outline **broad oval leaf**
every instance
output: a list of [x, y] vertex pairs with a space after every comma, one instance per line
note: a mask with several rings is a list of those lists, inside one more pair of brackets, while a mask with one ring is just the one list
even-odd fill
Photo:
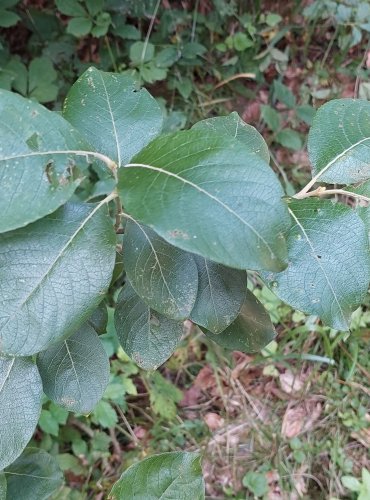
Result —
[[178, 320], [188, 318], [194, 305], [198, 288], [198, 273], [197, 266], [192, 255], [179, 249], [168, 243], [147, 226], [141, 225], [132, 219], [127, 221], [123, 242], [123, 261], [125, 270], [132, 286], [140, 297], [154, 310], [170, 318]]
[[53, 212], [70, 199], [82, 179], [82, 172], [87, 166], [86, 158], [74, 155], [73, 150], [87, 150], [91, 149], [73, 127], [57, 113], [50, 111], [37, 103], [5, 90], [0, 91], [0, 233], [24, 226]]
[[110, 283], [115, 257], [115, 235], [104, 199], [100, 204], [67, 204], [54, 213], [28, 226], [0, 235], [0, 344], [2, 352], [12, 355], [26, 355], [33, 354], [45, 349], [52, 343], [67, 337], [86, 321], [100, 302]]
[[370, 144], [370, 102], [366, 100], [352, 99], [337, 99], [324, 104], [317, 112], [308, 136], [308, 149], [310, 160], [313, 166], [312, 172], [314, 177], [318, 177], [320, 181], [328, 183], [351, 184], [370, 178], [369, 148]]
[[36, 427], [41, 410], [42, 398], [42, 386], [41, 379], [36, 366], [30, 358], [10, 358], [0, 357], [0, 406], [1, 410], [0, 429], [0, 470], [12, 463], [22, 452], [31, 438]]
[[238, 315], [246, 296], [246, 285], [247, 277], [244, 271], [229, 268], [195, 255], [195, 259], [198, 269], [198, 293], [196, 301], [190, 317], [192, 321], [205, 328], [215, 334], [219, 333], [226, 329], [234, 320]]
[[99, 152], [103, 153], [120, 165], [126, 163], [155, 137], [161, 132], [163, 118], [161, 109], [153, 97], [144, 89], [138, 89], [133, 79], [127, 75], [104, 72], [91, 66], [75, 83], [71, 88], [66, 98], [63, 109], [63, 116], [83, 134], [88, 141], [92, 143]]
[[256, 128], [248, 124], [241, 119], [237, 112], [234, 111], [227, 116], [209, 118], [198, 122], [192, 127], [192, 130], [211, 130], [215, 132], [235, 138], [242, 142], [248, 149], [250, 153], [258, 154], [266, 163], [270, 163], [270, 155], [268, 147], [262, 136], [256, 129]]
[[170, 357], [176, 348], [180, 340], [183, 333], [183, 325], [181, 321], [176, 321], [152, 310], [141, 299], [135, 292], [129, 283], [126, 283], [119, 296], [117, 302], [114, 319], [117, 336], [125, 352], [142, 368], [146, 370], [152, 370], [156, 369]]
[[338, 330], [348, 330], [352, 312], [362, 303], [368, 290], [370, 278], [370, 264], [367, 234], [363, 222], [353, 209], [339, 203], [335, 204], [328, 200], [307, 199], [299, 201], [292, 201], [289, 206], [294, 223], [288, 236], [289, 265], [286, 270], [278, 274], [264, 273], [264, 278], [277, 296], [292, 306], [306, 313], [319, 316], [326, 325]]
[[37, 363], [42, 380], [44, 392], [51, 400], [70, 411], [86, 414], [90, 413], [102, 397], [109, 381], [110, 366], [108, 357], [98, 335], [90, 325], [84, 324], [79, 330], [63, 342], [53, 345], [46, 350], [38, 354]]
[[110, 493], [110, 497], [114, 500], [186, 500], [190, 499], [195, 500], [204, 500], [205, 496], [205, 488], [200, 461], [200, 457], [197, 453], [183, 452], [171, 452], [149, 457], [130, 467], [123, 473], [121, 477], [114, 485]]
[[19, 458], [4, 471], [6, 476], [8, 489], [7, 498], [21, 500], [46, 500], [55, 492], [60, 488], [64, 480], [63, 474], [58, 464], [53, 456], [41, 449], [28, 447]]
[[247, 290], [246, 297], [239, 314], [232, 324], [219, 334], [213, 334], [205, 329], [201, 328], [205, 335], [216, 343], [228, 349], [249, 353], [258, 352], [273, 340], [276, 334], [270, 318], [267, 312], [251, 291]]
[[249, 153], [247, 148], [238, 140], [202, 130], [192, 130], [172, 134], [155, 139], [127, 165], [119, 170], [119, 190], [125, 210], [140, 222], [148, 225], [171, 244], [228, 266], [243, 269], [265, 269], [279, 271], [286, 267], [286, 246], [284, 235], [290, 223], [287, 208], [281, 199], [283, 191], [276, 177], [267, 164], [256, 155]]

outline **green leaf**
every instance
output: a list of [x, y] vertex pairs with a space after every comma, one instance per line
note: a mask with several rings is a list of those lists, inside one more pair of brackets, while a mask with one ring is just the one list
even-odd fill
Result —
[[93, 438], [91, 441], [91, 447], [93, 451], [98, 451], [107, 453], [107, 456], [111, 455], [109, 454], [109, 448], [111, 444], [111, 439], [105, 432], [99, 431], [95, 431], [94, 434]]
[[235, 34], [232, 38], [232, 44], [236, 51], [242, 52], [251, 47], [253, 47], [254, 43], [245, 33], [240, 32]]
[[78, 38], [83, 37], [90, 33], [91, 29], [92, 31], [93, 24], [91, 20], [85, 17], [76, 17], [71, 19], [70, 19], [68, 23], [66, 32], [73, 35]]
[[196, 42], [189, 42], [184, 45], [184, 46], [182, 50], [182, 56], [185, 58], [190, 59], [194, 59], [198, 56], [200, 56], [206, 53], [207, 52], [207, 48], [203, 45]]
[[85, 414], [90, 413], [102, 397], [109, 380], [109, 359], [97, 334], [90, 325], [84, 324], [77, 332], [61, 343], [55, 344], [39, 354], [37, 358], [37, 363], [42, 380], [45, 394], [56, 403], [70, 411]]
[[156, 136], [160, 133], [163, 119], [161, 109], [155, 100], [145, 89], [137, 90], [133, 79], [129, 76], [103, 72], [91, 67], [82, 75], [72, 87], [67, 96], [64, 106], [63, 115], [73, 125], [96, 147], [99, 152], [104, 153], [120, 165], [126, 163]]
[[58, 436], [59, 430], [59, 426], [58, 422], [54, 418], [50, 411], [43, 409], [42, 409], [38, 424], [43, 432], [48, 433], [54, 436]]
[[306, 123], [306, 124], [311, 126], [313, 122], [313, 120], [316, 114], [316, 110], [310, 105], [301, 105], [296, 108], [296, 113], [299, 118]]
[[85, 4], [90, 15], [94, 17], [95, 16], [100, 12], [103, 10], [105, 0], [85, 0]]
[[69, 199], [83, 178], [79, 171], [87, 167], [86, 158], [81, 160], [72, 152], [76, 150], [91, 150], [75, 129], [59, 115], [48, 110], [39, 104], [7, 91], [0, 90], [0, 214], [0, 232], [8, 231], [34, 221], [54, 211]]
[[168, 317], [177, 320], [188, 318], [195, 302], [198, 288], [198, 275], [197, 266], [191, 254], [182, 251], [168, 243], [147, 226], [140, 225], [133, 219], [127, 221], [123, 243], [123, 256], [124, 268], [132, 286], [136, 292], [151, 308]]
[[115, 411], [111, 405], [107, 401], [101, 400], [97, 405], [94, 410], [92, 416], [93, 414], [93, 420], [104, 428], [111, 428], [115, 426], [118, 421], [117, 415]]
[[34, 354], [69, 336], [88, 319], [101, 300], [111, 280], [115, 257], [115, 235], [104, 199], [100, 204], [67, 204], [51, 215], [26, 227], [0, 235], [0, 333], [1, 349], [5, 354], [23, 355]]
[[160, 81], [165, 79], [167, 75], [167, 70], [165, 69], [159, 68], [153, 63], [155, 62], [151, 62], [140, 68], [140, 74], [144, 81], [146, 82], [153, 83], [156, 81]]
[[157, 370], [148, 376], [148, 381], [150, 388], [149, 394], [150, 396], [150, 402], [154, 413], [168, 420], [172, 420], [175, 419], [177, 410], [176, 404], [180, 402], [183, 398], [183, 394], [176, 386], [166, 379]]
[[291, 129], [285, 128], [277, 133], [276, 137], [276, 141], [283, 146], [296, 151], [302, 149], [302, 142], [300, 134], [296, 131]]
[[205, 329], [201, 328], [205, 335], [216, 343], [230, 350], [236, 350], [247, 353], [258, 352], [271, 342], [275, 336], [275, 331], [268, 314], [262, 305], [257, 299], [251, 291], [247, 290], [246, 297], [239, 314], [235, 320], [222, 332], [218, 334], [213, 334]]
[[265, 20], [267, 25], [268, 24], [271, 27], [273, 27], [277, 25], [281, 20], [282, 22], [282, 18], [279, 14], [273, 13], [268, 13]]
[[113, 33], [119, 37], [120, 37], [127, 40], [139, 40], [141, 36], [140, 32], [136, 27], [129, 24], [123, 24], [125, 25], [118, 26], [114, 28]]
[[284, 234], [289, 226], [287, 208], [281, 199], [283, 191], [275, 175], [266, 163], [255, 155], [249, 153], [247, 148], [238, 140], [210, 132], [191, 130], [167, 135], [156, 139], [133, 159], [132, 163], [119, 170], [119, 193], [126, 211], [140, 222], [149, 226], [171, 244], [228, 266], [243, 269], [268, 269], [281, 270], [285, 267], [286, 249]]
[[319, 316], [326, 325], [338, 330], [348, 330], [351, 314], [362, 302], [368, 290], [370, 278], [370, 264], [367, 234], [363, 223], [354, 210], [342, 204], [334, 204], [328, 200], [305, 199], [307, 200], [293, 201], [288, 205], [294, 222], [288, 236], [289, 267], [279, 274], [265, 273], [264, 277], [278, 297], [292, 306], [306, 313]]
[[27, 95], [28, 85], [28, 72], [26, 66], [19, 60], [12, 58], [6, 66], [6, 71], [11, 73], [12, 77], [12, 88], [23, 95]]
[[91, 31], [91, 34], [96, 37], [101, 37], [107, 34], [109, 27], [111, 23], [111, 17], [109, 13], [107, 12], [103, 12], [99, 13], [95, 20], [95, 24]]
[[63, 14], [69, 16], [82, 16], [82, 17], [86, 15], [86, 12], [79, 0], [56, 0], [56, 5], [59, 11]]
[[296, 100], [294, 95], [292, 91], [288, 87], [277, 80], [275, 80], [273, 85], [274, 91], [274, 97], [278, 100], [284, 104], [290, 109], [294, 108], [296, 104]]
[[133, 64], [137, 65], [145, 63], [150, 61], [154, 58], [155, 48], [151, 43], [141, 42], [143, 41], [137, 41], [131, 45], [129, 53], [129, 57]]
[[37, 424], [41, 410], [42, 392], [42, 386], [41, 379], [36, 366], [30, 358], [10, 358], [0, 357], [0, 406], [1, 410], [0, 431], [0, 470], [12, 463], [22, 452], [31, 438]]
[[50, 102], [56, 99], [58, 92], [58, 86], [54, 83], [58, 75], [50, 59], [44, 57], [40, 57], [32, 60], [29, 67], [28, 94], [39, 102]]
[[265, 495], [269, 490], [269, 486], [265, 474], [260, 473], [252, 471], [249, 471], [243, 478], [242, 482], [245, 487], [251, 492], [252, 492], [255, 497], [261, 497]]
[[169, 452], [147, 458], [133, 465], [127, 469], [113, 487], [110, 493], [110, 497], [114, 500], [169, 500], [171, 499], [182, 500], [190, 499], [195, 500], [204, 500], [205, 496], [205, 488], [199, 455], [195, 453], [185, 452]]
[[177, 48], [172, 46], [171, 47], [167, 47], [160, 51], [157, 55], [155, 59], [156, 66], [159, 68], [168, 68], [172, 66], [179, 58], [180, 54]]
[[270, 160], [270, 156], [267, 144], [266, 143], [260, 133], [252, 126], [245, 123], [239, 116], [237, 112], [233, 112], [227, 116], [210, 118], [200, 121], [193, 126], [191, 130], [211, 130], [237, 139], [247, 147], [250, 153], [254, 153], [258, 155], [268, 164]]
[[361, 488], [361, 484], [359, 480], [356, 478], [352, 476], [341, 476], [341, 481], [344, 487], [350, 490], [350, 491], [359, 492]]
[[38, 448], [28, 447], [19, 458], [4, 471], [7, 478], [7, 485], [8, 487], [7, 498], [21, 500], [46, 500], [56, 491], [60, 488], [64, 480], [63, 475], [55, 459], [45, 451]]
[[115, 314], [115, 325], [118, 338], [125, 352], [142, 368], [146, 370], [152, 370], [156, 369], [168, 359], [177, 347], [183, 333], [183, 326], [181, 321], [177, 321], [168, 318], [149, 308], [140, 298], [135, 292], [128, 282], [126, 283], [118, 298]]
[[49, 410], [55, 420], [60, 424], [65, 425], [68, 419], [69, 414], [67, 410], [56, 404], [52, 402], [50, 402], [49, 406]]
[[84, 470], [79, 459], [76, 457], [68, 453], [64, 453], [62, 454], [58, 454], [56, 457], [58, 464], [62, 471], [72, 471], [74, 475], [84, 475]]
[[310, 160], [313, 166], [312, 173], [314, 177], [319, 177], [320, 181], [328, 183], [349, 184], [356, 183], [370, 178], [369, 148], [370, 142], [370, 102], [365, 100], [339, 99], [328, 102], [317, 111], [308, 137], [308, 149]]
[[261, 108], [261, 117], [272, 131], [275, 132], [280, 128], [281, 121], [279, 113], [269, 105], [262, 105]]
[[7, 492], [7, 486], [6, 477], [4, 472], [0, 472], [0, 500], [6, 500]]
[[198, 269], [198, 278], [199, 282], [197, 298], [193, 309], [191, 313], [190, 319], [194, 322], [215, 334], [219, 333], [226, 329], [235, 319], [238, 315], [246, 296], [246, 285], [247, 277], [245, 272], [229, 268], [197, 256], [195, 258]]
[[5, 28], [7, 28], [16, 25], [20, 19], [20, 17], [15, 13], [4, 9], [0, 9], [0, 27]]

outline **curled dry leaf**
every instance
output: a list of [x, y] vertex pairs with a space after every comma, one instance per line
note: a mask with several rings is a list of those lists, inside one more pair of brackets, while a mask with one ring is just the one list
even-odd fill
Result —
[[221, 416], [216, 413], [212, 412], [205, 413], [204, 420], [209, 429], [212, 431], [216, 430], [224, 426], [225, 421], [224, 420]]
[[289, 394], [295, 394], [301, 392], [305, 386], [305, 381], [307, 377], [302, 374], [293, 374], [292, 370], [287, 369], [286, 371], [279, 375], [279, 379], [281, 387], [283, 391]]
[[290, 439], [300, 434], [300, 433], [309, 431], [313, 428], [321, 413], [322, 409], [321, 403], [314, 400], [308, 400], [293, 406], [294, 405], [289, 404], [283, 418], [281, 434], [286, 438]]

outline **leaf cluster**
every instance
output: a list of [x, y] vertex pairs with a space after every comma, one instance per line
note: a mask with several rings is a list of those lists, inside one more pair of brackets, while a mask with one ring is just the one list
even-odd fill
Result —
[[[71, 88], [59, 115], [30, 100], [5, 90], [0, 91], [1, 129], [0, 170], [0, 205], [2, 212], [0, 227], [0, 401], [3, 409], [0, 427], [0, 469], [4, 469], [7, 485], [15, 463], [23, 465], [32, 451], [24, 450], [32, 435], [40, 415], [43, 393], [66, 410], [88, 415], [93, 410], [95, 420], [108, 429], [116, 423], [116, 415], [103, 396], [109, 381], [109, 358], [98, 334], [105, 331], [107, 316], [102, 301], [108, 296], [114, 307], [114, 325], [122, 348], [142, 369], [154, 370], [168, 359], [182, 338], [184, 319], [198, 325], [208, 338], [226, 348], [257, 353], [274, 338], [275, 332], [269, 314], [247, 286], [247, 273], [258, 273], [282, 300], [305, 313], [315, 315], [336, 330], [348, 331], [352, 313], [362, 303], [368, 291], [370, 279], [368, 209], [320, 198], [333, 193], [369, 202], [368, 189], [369, 170], [367, 158], [370, 133], [370, 105], [367, 101], [334, 100], [318, 110], [307, 140], [313, 176], [305, 188], [288, 199], [270, 166], [267, 146], [260, 134], [236, 114], [201, 121], [187, 131], [162, 134], [163, 116], [157, 101], [126, 74], [105, 73], [90, 67]], [[153, 409], [170, 418], [181, 395], [157, 373], [150, 378]], [[317, 183], [351, 185], [346, 189], [311, 188]], [[42, 414], [41, 425], [48, 426], [48, 409]], [[184, 454], [174, 458], [174, 463], [188, 460]], [[175, 473], [165, 465], [166, 480]], [[194, 459], [186, 466], [199, 472]], [[52, 457], [48, 457], [46, 466], [54, 468]]]

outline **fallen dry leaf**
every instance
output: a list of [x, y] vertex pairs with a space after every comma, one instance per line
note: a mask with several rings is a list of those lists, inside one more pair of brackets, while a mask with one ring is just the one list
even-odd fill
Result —
[[300, 374], [293, 374], [292, 370], [287, 369], [286, 371], [280, 374], [279, 379], [281, 387], [283, 391], [289, 394], [295, 394], [301, 392], [305, 385], [305, 378]]
[[290, 439], [303, 432], [307, 432], [313, 428], [314, 424], [318, 419], [322, 410], [322, 405], [314, 399], [309, 401], [305, 401], [295, 405], [292, 402], [288, 407], [283, 417], [281, 433], [283, 437]]
[[224, 426], [225, 421], [224, 420], [221, 416], [216, 413], [213, 412], [205, 413], [204, 420], [209, 429], [212, 431], [216, 430]]
[[308, 468], [307, 464], [302, 464], [299, 468], [292, 476], [292, 481], [296, 491], [296, 495], [293, 491], [290, 497], [291, 500], [295, 500], [297, 497], [302, 498], [307, 492], [307, 485], [305, 479], [305, 474]]

